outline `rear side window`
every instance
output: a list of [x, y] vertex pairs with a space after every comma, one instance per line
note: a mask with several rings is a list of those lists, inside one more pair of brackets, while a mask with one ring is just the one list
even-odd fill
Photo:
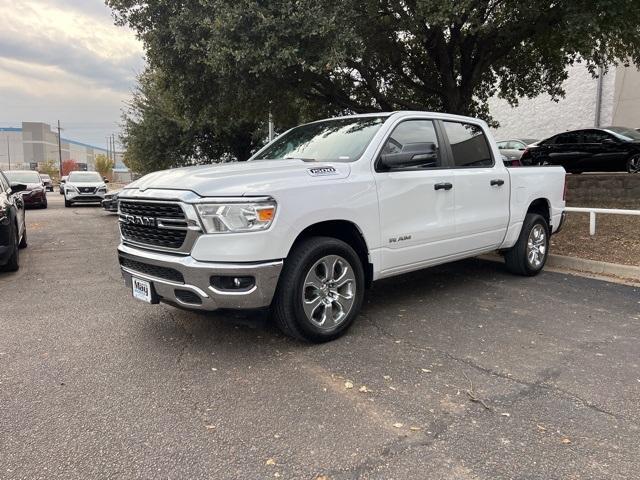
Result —
[[451, 147], [454, 165], [458, 167], [482, 167], [493, 166], [493, 160], [487, 139], [483, 131], [479, 126], [466, 123], [458, 122], [444, 121], [443, 125]]
[[579, 132], [569, 132], [562, 134], [558, 135], [555, 139], [555, 144], [574, 144], [581, 143], [581, 136]]

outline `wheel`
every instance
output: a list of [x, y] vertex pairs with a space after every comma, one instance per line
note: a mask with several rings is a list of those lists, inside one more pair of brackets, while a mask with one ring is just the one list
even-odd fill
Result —
[[508, 270], [515, 274], [526, 276], [533, 276], [538, 274], [543, 268], [548, 258], [549, 246], [549, 227], [545, 219], [539, 214], [530, 213], [526, 215], [520, 235], [516, 244], [505, 253], [505, 262]]
[[48, 207], [48, 202], [45, 198], [45, 201], [42, 203], [41, 208], [43, 209], [47, 209]]
[[22, 248], [22, 249], [28, 247], [27, 234], [26, 225], [24, 231], [23, 236], [19, 244], [19, 247]]
[[64, 203], [65, 207], [70, 207], [72, 206], [72, 202], [68, 201], [65, 197], [65, 199]]
[[331, 237], [313, 237], [302, 241], [296, 245], [285, 262], [272, 307], [272, 311], [275, 322], [285, 334], [303, 340], [316, 343], [330, 341], [342, 335], [349, 327], [361, 309], [364, 293], [364, 271], [359, 256], [349, 245], [342, 241]]
[[18, 235], [19, 237], [18, 229], [16, 225], [14, 225], [14, 230], [15, 234], [13, 236], [13, 252], [7, 263], [1, 268], [4, 271], [11, 272], [16, 272], [19, 268], [19, 246]]
[[639, 154], [632, 156], [627, 162], [627, 172], [630, 173], [640, 173], [640, 154]]

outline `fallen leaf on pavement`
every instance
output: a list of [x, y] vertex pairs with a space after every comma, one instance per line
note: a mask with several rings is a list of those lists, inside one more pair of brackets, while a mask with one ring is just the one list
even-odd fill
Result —
[[363, 385], [359, 388], [359, 392], [364, 393], [369, 393], [372, 391], [368, 389], [368, 387]]
[[537, 427], [540, 431], [545, 432], [546, 432], [547, 428], [539, 424], [537, 424]]
[[570, 439], [568, 438], [563, 438], [561, 442], [563, 444], [567, 445], [572, 443]]
[[265, 465], [276, 465], [276, 461], [272, 458], [270, 458], [266, 460]]
[[[383, 379], [387, 380], [391, 380], [392, 378], [392, 377], [388, 375], [384, 375], [383, 378]], [[640, 380], [639, 381], [640, 383]]]
[[423, 368], [420, 370], [424, 373], [432, 373], [432, 370]]
[[422, 429], [419, 427], [413, 426], [409, 428], [411, 429], [409, 430], [414, 431], [418, 431]]
[[392, 425], [396, 428], [402, 428], [403, 426], [403, 424], [398, 422], [399, 423], [395, 423]]
[[351, 381], [347, 381], [344, 383], [344, 387], [347, 389], [352, 389], [354, 385], [353, 384]]

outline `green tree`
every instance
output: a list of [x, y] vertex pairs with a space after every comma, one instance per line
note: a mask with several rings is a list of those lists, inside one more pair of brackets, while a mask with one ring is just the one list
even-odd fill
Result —
[[53, 160], [49, 159], [40, 165], [38, 170], [41, 173], [49, 175], [52, 178], [56, 178], [59, 174], [59, 167], [57, 163]]
[[100, 154], [95, 157], [95, 169], [101, 176], [106, 177], [110, 177], [114, 166], [114, 162], [104, 154]]
[[599, 67], [624, 62], [640, 63], [640, 3], [636, 0], [562, 0], [554, 2], [510, 0], [324, 0], [255, 0], [179, 2], [166, 0], [107, 0], [121, 23], [130, 25], [144, 42], [150, 65], [163, 70], [181, 104], [223, 122], [225, 115], [242, 118], [265, 113], [268, 101], [283, 124], [299, 114], [290, 107], [301, 98], [318, 114], [344, 111], [363, 112], [400, 109], [431, 109], [490, 118], [486, 100], [495, 94], [516, 105], [519, 98], [548, 93], [554, 98], [562, 97], [567, 65], [582, 61], [595, 76]]

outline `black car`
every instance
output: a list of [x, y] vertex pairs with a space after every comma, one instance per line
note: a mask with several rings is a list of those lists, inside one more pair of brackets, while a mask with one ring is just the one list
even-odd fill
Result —
[[528, 147], [521, 157], [523, 165], [561, 165], [570, 173], [595, 172], [609, 172], [626, 171], [630, 173], [638, 173], [640, 169], [640, 132], [630, 128], [620, 127], [607, 127], [578, 130], [561, 133]]
[[19, 249], [27, 247], [27, 234], [26, 230], [24, 201], [20, 193], [28, 187], [24, 184], [14, 183], [10, 183], [4, 173], [0, 171], [0, 270], [7, 271], [16, 271], [19, 267]]
[[102, 201], [102, 205], [105, 210], [109, 212], [116, 213], [118, 210], [118, 197], [120, 190], [113, 192], [108, 192]]

